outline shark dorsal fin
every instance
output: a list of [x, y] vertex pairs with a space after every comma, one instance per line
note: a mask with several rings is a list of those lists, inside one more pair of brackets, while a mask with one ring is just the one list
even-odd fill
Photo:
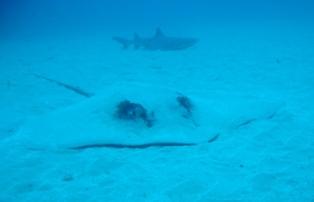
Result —
[[159, 28], [157, 28], [155, 34], [155, 38], [164, 37], [165, 36], [161, 29]]
[[141, 42], [140, 36], [136, 33], [134, 33], [134, 37], [133, 41], [134, 47], [135, 49], [139, 49], [140, 45], [140, 40]]

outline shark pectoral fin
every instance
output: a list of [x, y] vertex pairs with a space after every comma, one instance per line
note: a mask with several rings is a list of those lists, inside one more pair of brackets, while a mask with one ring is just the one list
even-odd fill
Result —
[[130, 40], [119, 37], [113, 37], [112, 39], [116, 41], [122, 45], [123, 47], [123, 49], [128, 49], [128, 48], [132, 43], [132, 41]]
[[130, 44], [124, 43], [122, 48], [124, 49], [128, 49]]

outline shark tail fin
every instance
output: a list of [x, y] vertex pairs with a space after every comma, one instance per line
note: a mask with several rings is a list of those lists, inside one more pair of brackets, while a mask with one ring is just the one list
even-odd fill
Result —
[[140, 38], [138, 34], [136, 33], [134, 33], [134, 37], [133, 41], [134, 43], [134, 47], [135, 49], [139, 49], [140, 47]]
[[123, 47], [123, 49], [127, 49], [132, 43], [132, 41], [124, 38], [118, 37], [113, 37], [112, 39], [116, 41], [122, 45]]

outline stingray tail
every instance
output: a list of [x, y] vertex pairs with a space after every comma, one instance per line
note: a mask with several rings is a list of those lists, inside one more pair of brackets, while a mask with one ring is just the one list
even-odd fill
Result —
[[83, 90], [79, 87], [68, 84], [63, 82], [46, 77], [42, 75], [38, 74], [34, 73], [36, 74], [32, 74], [36, 77], [53, 83], [57, 84], [57, 85], [62, 87], [75, 93], [85, 97], [92, 97], [93, 95], [93, 94]]

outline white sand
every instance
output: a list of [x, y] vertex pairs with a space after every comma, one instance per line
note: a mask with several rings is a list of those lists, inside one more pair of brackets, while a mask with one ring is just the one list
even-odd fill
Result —
[[[10, 40], [2, 42], [0, 60], [0, 115], [0, 149], [1, 153], [0, 180], [0, 201], [160, 201], [314, 201], [314, 137], [313, 111], [314, 90], [314, 44], [313, 29], [300, 27], [292, 29], [266, 31], [261, 28], [246, 30], [226, 28], [197, 33], [201, 40], [197, 47], [181, 52], [165, 52], [123, 51], [106, 35], [90, 37], [58, 38], [23, 40]], [[111, 119], [112, 108], [118, 100], [125, 96], [139, 100], [158, 112], [160, 121], [151, 131], [138, 125], [134, 126]], [[68, 146], [99, 142], [113, 141], [125, 143], [144, 143], [148, 141], [183, 141], [202, 142], [218, 132], [220, 136], [215, 142], [191, 147], [151, 148], [135, 150], [102, 148], [79, 151], [63, 150]], [[197, 129], [178, 114], [174, 98], [177, 91], [189, 96], [196, 105], [196, 119], [201, 125]], [[51, 83], [34, 77], [32, 73], [39, 73], [58, 80], [76, 85], [96, 94], [93, 98], [87, 99]], [[241, 127], [237, 126], [251, 118], [255, 121]]]

